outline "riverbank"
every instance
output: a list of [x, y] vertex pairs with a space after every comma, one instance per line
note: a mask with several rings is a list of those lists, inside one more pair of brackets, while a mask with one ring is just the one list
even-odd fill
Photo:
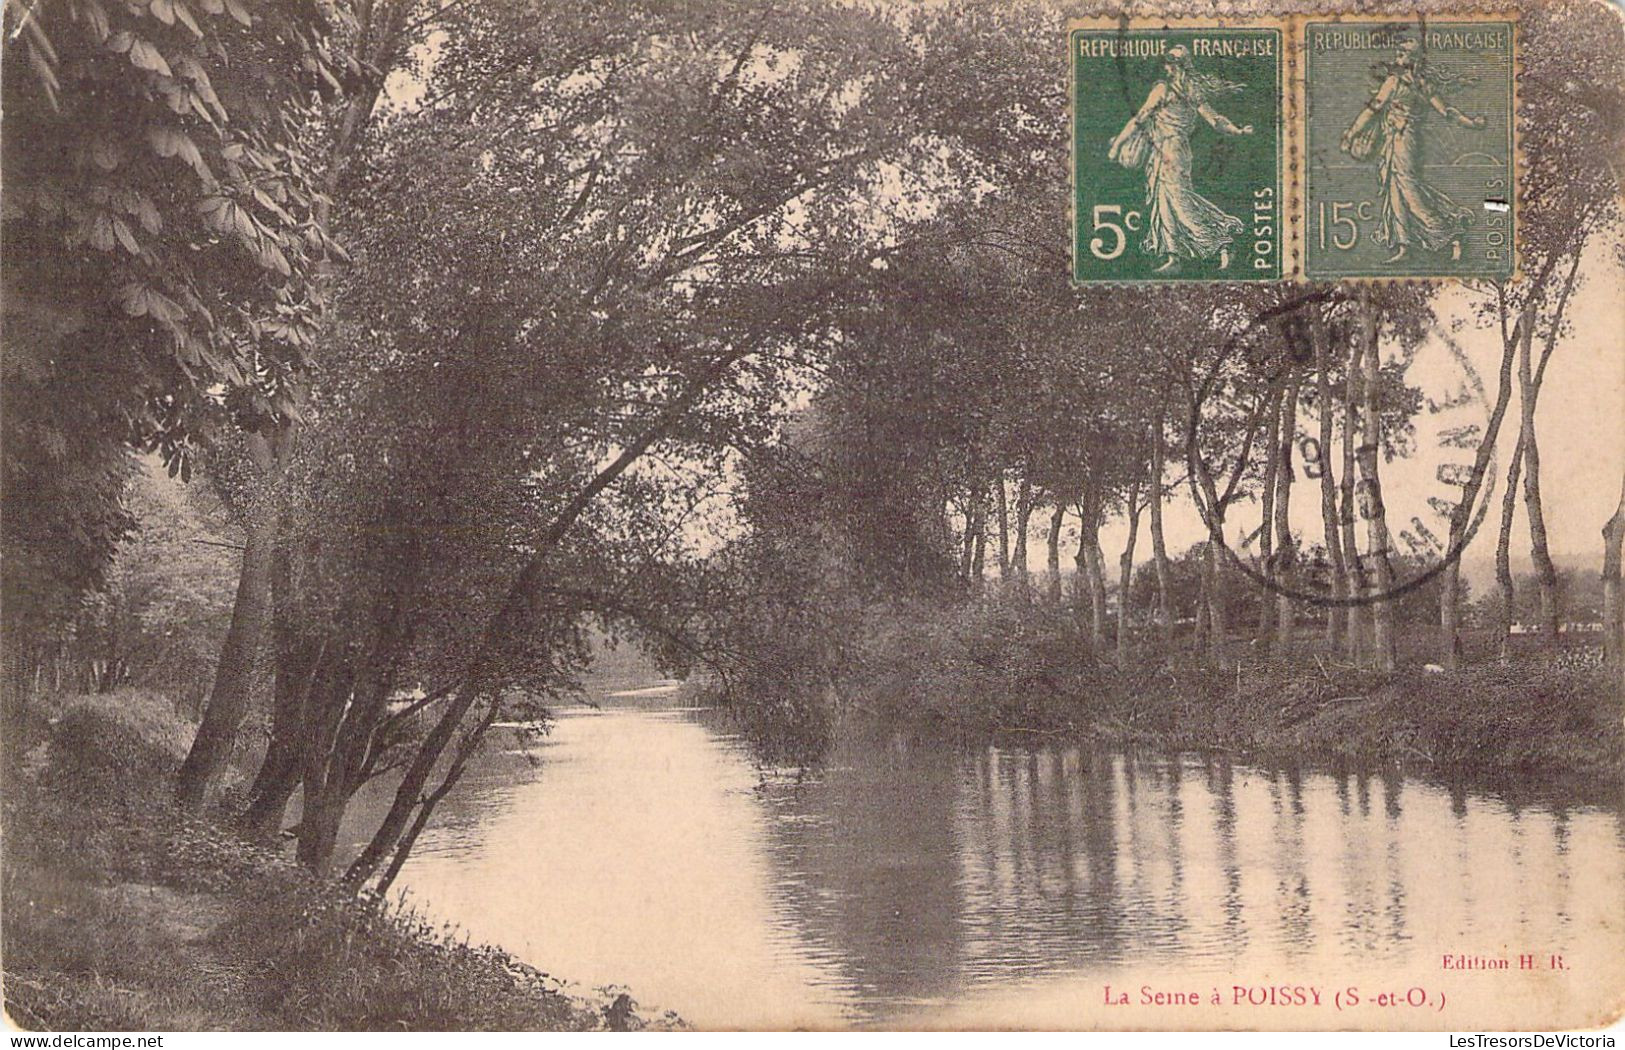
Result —
[[1403, 672], [1388, 675], [1350, 669], [1310, 669], [1242, 665], [1240, 673], [1164, 667], [1151, 671], [1039, 675], [1026, 695], [998, 692], [981, 704], [926, 705], [921, 715], [940, 729], [961, 735], [1048, 734], [1182, 750], [1224, 751], [1257, 758], [1292, 757], [1428, 768], [1483, 777], [1508, 776], [1619, 780], [1625, 753], [1617, 700], [1600, 672], [1481, 668], [1446, 674]]
[[619, 988], [585, 996], [495, 948], [467, 944], [454, 929], [432, 927], [409, 911], [350, 895], [312, 876], [274, 851], [248, 845], [215, 822], [180, 817], [167, 803], [170, 780], [193, 730], [160, 695], [129, 692], [62, 703], [50, 725], [41, 720], [8, 733], [4, 793], [4, 996], [9, 1018], [25, 1028], [63, 1030], [581, 1030], [682, 1026], [673, 1015], [646, 1019]]
[[1476, 778], [1560, 781], [1617, 795], [1625, 767], [1625, 729], [1617, 673], [1534, 653], [1503, 666], [1484, 654], [1459, 672], [1429, 671], [1423, 654], [1436, 651], [1426, 638], [1414, 637], [1398, 672], [1384, 673], [1350, 666], [1309, 638], [1291, 653], [1269, 659], [1238, 637], [1223, 667], [1214, 667], [1185, 651], [1164, 659], [1140, 647], [1120, 669], [1112, 652], [1096, 658], [1072, 617], [1039, 613], [1025, 606], [991, 604], [949, 616], [917, 610], [870, 616], [836, 688], [844, 711], [885, 727], [967, 738], [1065, 737], [1165, 749], [1224, 752], [1262, 760], [1310, 760], [1403, 768]]

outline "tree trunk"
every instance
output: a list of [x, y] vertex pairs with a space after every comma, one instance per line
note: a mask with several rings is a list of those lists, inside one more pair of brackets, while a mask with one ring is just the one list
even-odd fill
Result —
[[1557, 644], [1559, 613], [1557, 589], [1558, 575], [1550, 555], [1540, 487], [1540, 461], [1535, 426], [1535, 413], [1539, 388], [1534, 376], [1532, 357], [1533, 324], [1526, 326], [1520, 346], [1518, 367], [1520, 391], [1520, 441], [1523, 446], [1523, 476], [1524, 502], [1530, 534], [1531, 554], [1539, 590], [1540, 624], [1543, 645], [1550, 646]]
[[968, 583], [971, 579], [974, 565], [977, 535], [980, 530], [978, 521], [982, 499], [973, 489], [968, 496], [964, 516], [965, 521], [960, 546], [960, 578]]
[[1153, 453], [1150, 479], [1152, 487], [1149, 493], [1150, 527], [1157, 587], [1157, 620], [1162, 644], [1165, 654], [1171, 653], [1173, 644], [1173, 611], [1171, 607], [1171, 593], [1170, 572], [1163, 525], [1163, 515], [1165, 455], [1163, 421], [1160, 414], [1153, 427], [1152, 439]]
[[1074, 557], [1074, 574], [1071, 598], [1073, 612], [1078, 622], [1087, 632], [1087, 645], [1091, 654], [1099, 655], [1103, 642], [1100, 630], [1089, 617], [1089, 609], [1093, 587], [1092, 568], [1089, 553], [1089, 539], [1086, 513], [1080, 506], [1080, 522], [1077, 548]]
[[1525, 449], [1521, 431], [1508, 466], [1507, 481], [1503, 496], [1495, 558], [1497, 587], [1499, 595], [1497, 629], [1497, 658], [1502, 665], [1510, 662], [1512, 626], [1516, 619], [1516, 603], [1515, 582], [1510, 565], [1510, 544], [1519, 490], [1519, 484]]
[[272, 841], [279, 830], [285, 817], [286, 808], [300, 780], [302, 753], [297, 740], [273, 737], [271, 747], [254, 782], [249, 803], [237, 822], [241, 832], [252, 841], [266, 843]]
[[[1208, 658], [1216, 666], [1222, 667], [1227, 628], [1220, 583], [1217, 543], [1209, 539], [1204, 554], [1204, 578], [1206, 585], [1208, 616]], [[1218, 524], [1222, 528], [1222, 518]]]
[[[1264, 577], [1273, 582], [1275, 574], [1274, 537], [1274, 506], [1278, 484], [1280, 440], [1279, 431], [1283, 392], [1277, 390], [1271, 394], [1264, 427], [1266, 436], [1264, 460], [1261, 483], [1261, 523], [1258, 533], [1260, 564]], [[1255, 635], [1255, 643], [1263, 655], [1268, 656], [1274, 633], [1275, 592], [1267, 587], [1259, 588], [1259, 604]]]
[[[1340, 482], [1341, 510], [1339, 517], [1343, 555], [1346, 568], [1345, 588], [1350, 597], [1364, 597], [1366, 589], [1366, 567], [1359, 551], [1356, 533], [1356, 446], [1360, 415], [1358, 404], [1360, 365], [1360, 341], [1351, 339], [1345, 370], [1344, 403]], [[1369, 606], [1351, 605], [1347, 607], [1345, 653], [1351, 663], [1360, 663], [1363, 653], [1364, 620], [1371, 614]]]
[[314, 643], [300, 635], [301, 622], [295, 610], [291, 514], [285, 507], [279, 514], [279, 535], [272, 582], [272, 633], [275, 656], [275, 675], [270, 739], [261, 766], [250, 789], [248, 803], [238, 821], [239, 829], [253, 840], [267, 841], [280, 829], [286, 806], [300, 779], [302, 769], [306, 708], [326, 654], [327, 638]]
[[[1219, 494], [1212, 475], [1204, 470], [1193, 470], [1190, 476], [1193, 499], [1200, 509], [1205, 506], [1204, 516], [1208, 534], [1203, 553], [1202, 582], [1206, 611], [1207, 658], [1214, 667], [1222, 667], [1226, 641], [1227, 626], [1219, 567], [1219, 547], [1225, 543], [1223, 533], [1227, 508], [1233, 497], [1247, 459], [1247, 449], [1252, 441], [1249, 433], [1223, 495]], [[1260, 413], [1265, 403], [1260, 402]]]
[[[1288, 590], [1296, 585], [1297, 553], [1290, 523], [1290, 504], [1294, 465], [1293, 459], [1298, 403], [1298, 383], [1295, 379], [1287, 388], [1282, 409], [1273, 526], [1276, 532], [1275, 549], [1277, 568], [1276, 576]], [[1278, 647], [1283, 653], [1290, 650], [1295, 626], [1295, 607], [1291, 598], [1284, 594], [1278, 594], [1276, 620]]]
[[986, 517], [986, 494], [979, 496], [976, 506], [976, 526], [971, 563], [970, 581], [974, 589], [980, 590], [985, 576], [985, 561], [987, 536]]
[[1367, 299], [1361, 302], [1365, 376], [1363, 434], [1360, 459], [1362, 480], [1366, 487], [1367, 533], [1367, 553], [1372, 563], [1372, 595], [1376, 598], [1372, 606], [1374, 662], [1378, 670], [1393, 671], [1397, 666], [1393, 602], [1387, 597], [1393, 586], [1392, 567], [1389, 558], [1389, 535], [1380, 481], [1382, 430], [1379, 401], [1380, 354], [1379, 347], [1380, 317]]
[[1016, 505], [1014, 547], [1012, 557], [1014, 573], [1022, 586], [1026, 587], [1030, 574], [1028, 555], [1028, 533], [1033, 507], [1031, 485], [1027, 478], [1023, 477], [1019, 485]]
[[[1258, 559], [1265, 579], [1273, 581], [1276, 574], [1276, 477], [1280, 470], [1280, 395], [1278, 390], [1271, 395], [1264, 422], [1264, 473], [1259, 485]], [[1254, 642], [1265, 655], [1269, 655], [1269, 646], [1276, 630], [1276, 592], [1261, 586], [1258, 593], [1258, 623], [1253, 635]]]
[[1211, 624], [1209, 611], [1210, 607], [1209, 597], [1211, 584], [1207, 560], [1204, 554], [1198, 581], [1198, 592], [1196, 605], [1193, 642], [1195, 650], [1199, 657], [1208, 651], [1210, 644]]
[[998, 565], [1001, 583], [1006, 581], [1009, 575], [1010, 559], [1009, 510], [1006, 489], [1006, 478], [1004, 472], [1000, 469], [995, 480], [998, 539]]
[[1106, 648], [1106, 596], [1103, 558], [1098, 537], [1101, 511], [1098, 497], [1092, 497], [1080, 504], [1080, 531], [1079, 562], [1084, 571], [1080, 583], [1086, 594], [1088, 603], [1090, 635], [1095, 653], [1103, 653]]
[[1131, 484], [1127, 498], [1128, 533], [1123, 552], [1119, 559], [1119, 604], [1117, 612], [1117, 634], [1116, 645], [1118, 666], [1124, 668], [1128, 667], [1130, 652], [1130, 617], [1135, 547], [1137, 543], [1141, 506], [1139, 498], [1139, 482], [1136, 478]]
[[1099, 543], [1097, 529], [1091, 538], [1087, 553], [1091, 630], [1101, 651], [1106, 649], [1107, 602], [1103, 554]]
[[1444, 639], [1443, 666], [1450, 670], [1458, 670], [1462, 662], [1462, 651], [1459, 622], [1459, 602], [1460, 572], [1459, 561], [1452, 559], [1445, 567], [1441, 577], [1444, 590], [1441, 594], [1440, 622]]
[[348, 799], [342, 785], [319, 783], [314, 787], [307, 781], [304, 792], [302, 815], [298, 830], [296, 859], [317, 877], [325, 879], [331, 874], [339, 827]]
[[1604, 649], [1608, 664], [1618, 672], [1625, 667], [1625, 612], [1621, 603], [1622, 547], [1625, 547], [1625, 487], [1622, 487], [1621, 496], [1615, 511], [1603, 528], [1604, 551], [1602, 572]]
[[[1330, 458], [1333, 445], [1334, 420], [1330, 357], [1326, 343], [1324, 320], [1318, 310], [1311, 310], [1309, 328], [1317, 373], [1318, 441], [1318, 460], [1322, 521], [1335, 598], [1340, 602], [1348, 598], [1348, 568], [1345, 561], [1338, 522], [1336, 478], [1331, 468]], [[1328, 607], [1325, 639], [1328, 646], [1335, 646], [1346, 630], [1349, 608], [1339, 604]]]
[[1442, 639], [1441, 665], [1450, 671], [1459, 670], [1462, 664], [1462, 649], [1460, 623], [1460, 572], [1459, 559], [1449, 558], [1442, 575], [1442, 587], [1440, 595], [1440, 623]]
[[1062, 592], [1060, 566], [1060, 538], [1065, 512], [1064, 503], [1058, 501], [1050, 521], [1047, 539], [1047, 551], [1048, 589], [1051, 602], [1058, 607], [1062, 601]]
[[274, 479], [276, 455], [268, 438], [256, 432], [247, 437], [248, 454], [262, 479], [261, 491], [250, 500], [244, 511], [245, 547], [231, 620], [221, 650], [214, 681], [196, 736], [176, 778], [175, 801], [183, 811], [200, 811], [213, 783], [228, 762], [241, 723], [249, 708], [256, 664], [270, 618], [276, 542], [275, 516], [267, 501]]
[[[348, 796], [345, 787], [334, 774], [333, 750], [344, 715], [354, 697], [355, 665], [340, 656], [323, 668], [315, 695], [319, 700], [309, 709], [307, 721], [308, 734], [301, 769], [303, 785], [301, 818], [297, 830], [296, 859], [320, 878], [329, 873], [336, 842], [338, 828]], [[343, 645], [334, 648], [340, 653]]]
[[280, 657], [276, 681], [271, 736], [264, 759], [249, 792], [249, 802], [239, 820], [239, 827], [251, 840], [268, 841], [280, 829], [286, 807], [303, 773], [306, 710], [316, 677], [320, 672], [326, 651], [325, 637], [313, 654], [306, 654], [303, 660], [296, 659], [292, 653]]

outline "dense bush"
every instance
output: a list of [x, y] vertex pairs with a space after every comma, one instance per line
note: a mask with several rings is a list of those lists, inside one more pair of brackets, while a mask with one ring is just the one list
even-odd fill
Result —
[[329, 1030], [475, 1030], [588, 1029], [602, 1025], [598, 1014], [559, 992], [562, 983], [493, 947], [466, 943], [450, 925], [436, 926], [406, 908], [357, 899], [329, 887], [316, 887], [291, 881], [277, 893], [241, 910], [217, 937], [235, 953], [254, 953], [260, 945], [277, 945], [254, 978], [253, 991], [260, 1009], [289, 1027]]
[[1510, 770], [1535, 770], [1544, 764], [1619, 771], [1625, 758], [1625, 742], [1616, 679], [1602, 669], [1572, 669], [1517, 663], [1474, 668], [1452, 675], [1400, 676], [1386, 691], [1394, 716], [1417, 729], [1416, 746], [1437, 763], [1484, 765]]
[[170, 780], [183, 759], [195, 733], [195, 726], [178, 714], [169, 698], [151, 691], [130, 689], [103, 695], [69, 698], [63, 705], [50, 730], [48, 777], [52, 788], [117, 804], [159, 804], [167, 797]]
[[1139, 698], [1155, 687], [1156, 668], [1142, 668], [1124, 673], [1092, 649], [1083, 626], [1067, 612], [1058, 612], [1018, 591], [947, 610], [920, 605], [878, 605], [870, 609], [863, 641], [853, 671], [842, 680], [851, 707], [892, 720], [925, 722], [962, 731], [1059, 730], [1135, 721], [1143, 715]]

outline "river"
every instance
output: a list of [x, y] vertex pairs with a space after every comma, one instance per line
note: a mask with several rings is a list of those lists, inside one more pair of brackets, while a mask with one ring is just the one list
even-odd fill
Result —
[[[963, 748], [890, 739], [848, 741], [815, 773], [759, 769], [742, 741], [678, 700], [670, 685], [610, 694], [599, 707], [563, 708], [545, 738], [506, 729], [439, 811], [398, 881], [415, 908], [581, 986], [621, 985], [646, 1006], [673, 1009], [698, 1027], [1095, 1026], [1441, 1027], [1556, 1026], [1599, 1020], [1604, 989], [1625, 990], [1625, 824], [1620, 807], [1481, 791], [1398, 775], [1264, 767], [1199, 755], [1143, 753], [1058, 743]], [[1314, 989], [1325, 1002], [1237, 1005], [1235, 986]], [[1508, 961], [1514, 972], [1449, 969], [1442, 956]], [[1159, 992], [1200, 991], [1202, 1005], [1144, 1003]], [[1383, 992], [1414, 998], [1420, 988], [1426, 1005], [1375, 1006]], [[1332, 995], [1352, 987], [1361, 1003], [1333, 1008]], [[1537, 976], [1516, 973], [1523, 954], [1537, 958]]]

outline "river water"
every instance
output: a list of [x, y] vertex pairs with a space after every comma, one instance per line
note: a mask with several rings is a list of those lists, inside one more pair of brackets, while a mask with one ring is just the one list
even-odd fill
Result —
[[[1200, 755], [1140, 753], [1060, 743], [964, 748], [884, 739], [849, 742], [812, 774], [758, 769], [744, 743], [658, 685], [562, 711], [544, 739], [507, 730], [442, 807], [398, 881], [417, 909], [582, 986], [624, 985], [642, 1005], [673, 1009], [698, 1027], [1099, 1026], [1421, 1027], [1569, 1026], [1598, 1021], [1625, 988], [1625, 823], [1619, 806], [1477, 791], [1397, 775], [1260, 767]], [[1445, 955], [1508, 960], [1511, 971], [1447, 969]], [[1200, 995], [1201, 1005], [1146, 1003], [1160, 992]], [[1277, 1006], [1246, 1002], [1273, 986]], [[1537, 960], [1533, 974], [1517, 972], [1521, 955]], [[1384, 992], [1415, 1004], [1377, 1006]]]

